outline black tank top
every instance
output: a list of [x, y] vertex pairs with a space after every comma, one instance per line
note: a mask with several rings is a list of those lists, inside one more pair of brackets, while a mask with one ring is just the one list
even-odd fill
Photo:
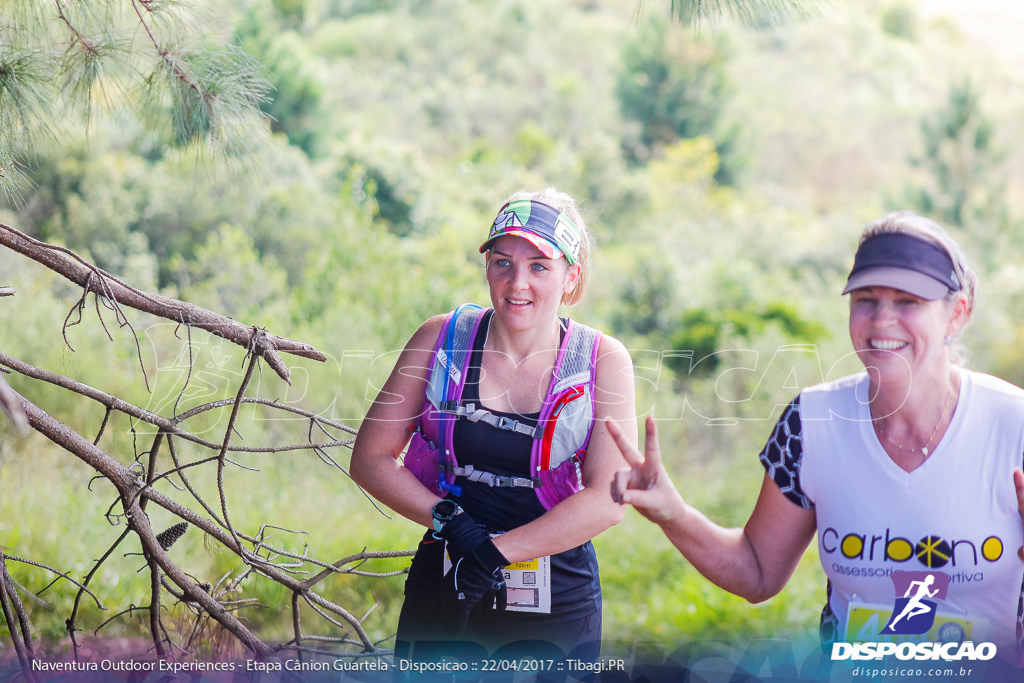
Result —
[[[530, 474], [530, 455], [533, 440], [530, 436], [496, 428], [484, 423], [458, 419], [455, 425], [453, 439], [454, 452], [460, 466], [468, 465], [499, 475], [529, 478]], [[493, 487], [458, 476], [455, 483], [463, 488], [460, 496], [451, 496], [478, 522], [493, 532], [508, 531], [533, 521], [546, 512], [533, 489], [525, 487]], [[591, 613], [600, 607], [600, 586], [596, 556], [592, 544], [588, 542], [552, 557], [552, 615], [575, 618]], [[492, 312], [488, 312], [482, 321], [474, 343], [461, 402], [479, 404], [479, 380], [482, 352]], [[495, 415], [508, 417], [533, 426], [537, 424], [539, 413], [515, 414], [491, 410]]]

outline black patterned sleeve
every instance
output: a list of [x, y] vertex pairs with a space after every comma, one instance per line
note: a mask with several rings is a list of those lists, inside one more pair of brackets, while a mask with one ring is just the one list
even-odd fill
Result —
[[812, 509], [815, 505], [803, 491], [799, 480], [802, 451], [799, 396], [783, 412], [759, 457], [769, 477], [778, 485], [780, 490], [789, 500], [805, 509]]

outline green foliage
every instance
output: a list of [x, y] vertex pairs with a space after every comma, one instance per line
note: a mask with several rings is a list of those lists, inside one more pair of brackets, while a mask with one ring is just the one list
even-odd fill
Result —
[[169, 266], [176, 273], [180, 296], [199, 305], [239, 320], [244, 320], [251, 324], [265, 326], [287, 320], [286, 273], [273, 263], [271, 256], [264, 259], [257, 253], [251, 238], [240, 227], [224, 224], [196, 250], [194, 256], [187, 261], [179, 256], [171, 259]]
[[[210, 17], [195, 3], [141, 3], [129, 7], [108, 0], [98, 3], [59, 3], [43, 11], [30, 2], [9, 2], [0, 36], [0, 146], [7, 158], [0, 158], [4, 168], [12, 166], [34, 147], [30, 141], [58, 134], [57, 123], [69, 112], [84, 113], [86, 120], [108, 108], [145, 113], [155, 128], [164, 131], [166, 143], [184, 147], [209, 146], [225, 159], [241, 158], [260, 144], [265, 128], [259, 106], [269, 91], [261, 66], [240, 50], [216, 37]], [[16, 174], [0, 174], [0, 183], [9, 195], [15, 190]]]
[[727, 18], [735, 19], [753, 27], [762, 28], [782, 24], [808, 15], [817, 3], [813, 0], [711, 0], [671, 0], [671, 12], [680, 22], [696, 26], [705, 21], [715, 22]]
[[920, 18], [914, 5], [904, 0], [900, 0], [886, 9], [882, 15], [882, 28], [887, 34], [913, 41], [917, 39], [920, 28]]
[[47, 239], [56, 239], [89, 255], [100, 267], [115, 272], [124, 272], [126, 259], [133, 253], [148, 252], [151, 247], [144, 232], [135, 232], [143, 219], [141, 198], [154, 191], [150, 166], [144, 159], [128, 151], [115, 151], [101, 156], [81, 144], [67, 149], [63, 158], [40, 159], [30, 167], [37, 181], [31, 205], [36, 232]]
[[141, 137], [120, 142], [111, 130], [102, 130], [90, 142], [83, 138], [70, 142], [61, 153], [42, 153], [32, 156], [29, 167], [36, 181], [20, 213], [22, 229], [46, 239], [59, 241], [73, 249], [92, 256], [100, 267], [117, 274], [138, 243], [158, 258], [160, 287], [180, 286], [180, 259], [190, 259], [224, 223], [243, 225], [260, 254], [272, 258], [285, 269], [292, 284], [299, 280], [312, 244], [335, 222], [328, 202], [320, 201], [324, 191], [316, 186], [309, 163], [299, 150], [276, 147], [263, 150], [257, 179], [245, 172], [222, 171], [211, 176], [203, 161], [166, 150], [152, 159], [139, 154], [146, 149]]
[[672, 348], [680, 353], [670, 359], [669, 365], [681, 378], [695, 373], [699, 376], [707, 376], [719, 369], [718, 352], [726, 347], [730, 341], [751, 344], [764, 334], [767, 327], [777, 326], [786, 340], [792, 342], [815, 343], [828, 335], [828, 331], [818, 322], [805, 318], [792, 303], [782, 300], [772, 300], [762, 306], [745, 297], [734, 303], [736, 307], [712, 310], [702, 307], [690, 309], [684, 312], [678, 330], [672, 341]]
[[623, 116], [640, 124], [638, 140], [625, 142], [626, 157], [638, 163], [660, 156], [665, 148], [679, 140], [706, 136], [714, 140], [719, 158], [715, 179], [722, 184], [734, 184], [740, 164], [736, 142], [740, 133], [738, 124], [725, 124], [726, 104], [734, 91], [727, 72], [731, 51], [722, 39], [700, 38], [679, 30], [660, 18], [653, 16], [639, 29], [635, 38], [624, 48], [616, 90]]
[[612, 316], [612, 325], [619, 334], [638, 335], [649, 338], [671, 327], [679, 284], [674, 267], [658, 259], [651, 258], [637, 264], [619, 288], [619, 294], [621, 306]]
[[914, 161], [925, 170], [930, 182], [926, 185], [912, 188], [909, 195], [914, 207], [925, 213], [936, 216], [940, 221], [959, 226], [965, 226], [984, 212], [992, 210], [991, 202], [996, 200], [1004, 185], [998, 180], [1000, 165], [1004, 157], [995, 139], [992, 121], [981, 110], [981, 93], [968, 79], [950, 85], [946, 106], [921, 119], [921, 131], [924, 144], [923, 154]]
[[261, 104], [261, 109], [269, 116], [271, 130], [286, 135], [290, 143], [300, 148], [311, 157], [322, 153], [323, 111], [321, 107], [324, 86], [321, 71], [308, 45], [308, 38], [301, 33], [305, 11], [304, 2], [297, 0], [286, 0], [273, 3], [272, 7], [259, 3], [245, 11], [235, 28], [240, 46], [260, 61], [266, 69], [273, 91]]
[[[329, 363], [291, 359], [293, 387], [264, 376], [252, 394], [293, 403], [357, 425], [405, 341], [424, 319], [467, 300], [488, 303], [478, 246], [500, 202], [515, 189], [554, 185], [576, 195], [595, 234], [594, 273], [586, 300], [569, 314], [620, 337], [635, 354], [639, 411], [661, 417], [667, 460], [683, 493], [717, 521], [742, 524], [763, 474], [752, 459], [793, 388], [846, 371], [845, 305], [839, 295], [861, 224], [912, 201], [886, 191], [912, 185], [933, 214], [950, 224], [982, 270], [984, 298], [970, 335], [977, 365], [1019, 382], [1024, 375], [1018, 320], [1024, 318], [1018, 192], [1020, 170], [997, 153], [1018, 148], [1019, 72], [979, 64], [979, 51], [953, 24], [916, 21], [898, 2], [834, 3], [813, 21], [783, 25], [754, 11], [811, 4], [771, 2], [672, 3], [680, 23], [716, 24], [710, 37], [658, 18], [648, 2], [637, 26], [632, 2], [274, 0], [237, 3], [235, 27], [205, 21], [202, 4], [148, 3], [184, 14], [154, 16], [153, 28], [180, 50], [182, 70], [155, 55], [136, 19], [119, 13], [107, 31], [86, 3], [61, 3], [97, 48], [94, 54], [52, 15], [55, 5], [10, 2], [0, 36], [0, 167], [9, 182], [22, 173], [22, 193], [0, 204], [1, 221], [76, 250], [144, 289], [164, 291], [316, 345]], [[630, 516], [599, 539], [609, 639], [678, 642], [713, 633], [731, 641], [763, 634], [814, 632], [825, 580], [811, 552], [782, 596], [755, 608], [711, 586], [683, 562], [654, 526]], [[63, 346], [60, 325], [81, 292], [10, 253], [0, 252], [0, 285], [17, 287], [18, 296], [0, 299], [3, 351], [154, 408], [176, 405], [189, 365], [182, 332], [135, 318], [154, 392], [145, 392], [130, 330], [116, 328], [109, 310], [89, 304]], [[273, 533], [297, 552], [307, 540], [326, 555], [412, 546], [420, 530], [405, 521], [381, 518], [338, 470], [302, 460], [254, 460], [227, 477], [232, 514], [253, 527], [269, 515], [309, 534]], [[82, 575], [105, 537], [92, 525], [109, 503], [109, 491], [89, 492], [76, 461], [0, 432], [0, 543]], [[328, 597], [358, 607], [380, 603], [367, 625], [382, 640], [394, 632], [403, 578], [359, 581], [336, 577]], [[198, 380], [181, 399], [182, 406], [227, 395], [243, 351], [196, 336]], [[50, 386], [11, 377], [16, 388], [91, 438], [103, 412]], [[210, 582], [236, 568], [189, 531], [173, 547]], [[145, 604], [147, 587], [134, 582], [135, 558], [127, 558], [100, 587], [119, 604]], [[249, 444], [286, 434], [296, 424], [253, 415], [240, 430]], [[69, 589], [50, 589], [56, 612], [35, 611], [47, 638], [61, 638]], [[104, 446], [131, 455], [143, 439], [124, 424], [104, 435]], [[248, 150], [248, 167], [212, 164], [197, 152], [208, 143], [222, 144], [220, 155]], [[276, 606], [286, 598], [255, 576], [238, 590]], [[290, 638], [279, 609], [244, 614]], [[38, 512], [57, 498], [56, 516], [74, 520], [59, 536]], [[274, 90], [260, 86], [260, 67], [223, 42], [234, 27], [238, 46], [261, 61]], [[812, 348], [800, 362], [772, 364], [780, 348]], [[18, 581], [34, 589], [50, 579], [19, 566]], [[947, 95], [945, 73], [973, 74]], [[910, 166], [918, 120], [927, 143]], [[99, 310], [116, 340], [108, 341], [95, 311]], [[773, 30], [753, 34], [734, 19]], [[74, 95], [64, 108], [57, 88]]]
[[1014, 224], [1008, 202], [1009, 184], [1007, 178], [1008, 156], [992, 119], [982, 108], [982, 90], [968, 78], [950, 84], [944, 105], [921, 117], [920, 124], [923, 152], [912, 156], [911, 163], [918, 168], [917, 179], [906, 184], [905, 199], [907, 205], [953, 229], [960, 229], [958, 235], [971, 237], [988, 269], [998, 268], [1000, 260], [1011, 250], [1021, 226]]
[[[334, 18], [349, 19], [360, 15], [377, 13], [386, 14], [409, 3], [409, 0], [319, 0], [320, 10], [324, 16]], [[421, 4], [431, 4], [427, 2]]]
[[265, 62], [271, 74], [271, 81], [276, 89], [274, 95], [263, 109], [271, 118], [271, 128], [276, 132], [283, 132], [291, 142], [313, 156], [319, 152], [318, 131], [322, 129], [320, 102], [322, 98], [323, 85], [312, 65], [313, 58], [306, 47], [305, 39], [295, 33], [285, 33], [277, 37], [269, 47]]
[[718, 361], [713, 355], [720, 349], [723, 338], [727, 336], [724, 328], [728, 323], [737, 328], [736, 335], [742, 337], [747, 336], [745, 329], [749, 321], [740, 311], [730, 310], [719, 312], [711, 312], [703, 308], [690, 309], [684, 314], [680, 324], [681, 329], [673, 341], [674, 350], [688, 352], [688, 356], [679, 356], [688, 360], [685, 365], [675, 360], [673, 369], [681, 376], [689, 375], [692, 366], [699, 366], [702, 373], [710, 374], [718, 367]]
[[272, 5], [278, 16], [282, 25], [294, 27], [300, 25], [304, 21], [306, 10], [306, 0], [272, 0]]
[[28, 183], [19, 163], [21, 156], [30, 150], [46, 115], [46, 104], [51, 94], [50, 83], [45, 61], [40, 59], [31, 46], [13, 48], [4, 40], [0, 40], [0, 167], [2, 176], [8, 182], [0, 182], [3, 194], [9, 200], [16, 197], [18, 191]]
[[[268, 99], [270, 87], [264, 76], [262, 66], [241, 50], [231, 45], [225, 45], [216, 50], [202, 49], [178, 55], [179, 60], [160, 63], [163, 79], [173, 85], [166, 97], [169, 103], [172, 140], [182, 147], [209, 140], [230, 156], [241, 156], [250, 150], [253, 131], [261, 129], [257, 122], [262, 120], [259, 111], [260, 105]], [[157, 92], [155, 97], [164, 97], [163, 93]]]

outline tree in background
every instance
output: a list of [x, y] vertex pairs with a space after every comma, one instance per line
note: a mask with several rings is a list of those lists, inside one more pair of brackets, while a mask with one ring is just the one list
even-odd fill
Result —
[[727, 72], [731, 52], [724, 41], [686, 34], [673, 28], [667, 20], [651, 15], [624, 49], [616, 90], [623, 116], [639, 125], [638, 133], [625, 139], [623, 143], [625, 157], [635, 163], [643, 163], [663, 155], [665, 149], [680, 140], [705, 136], [713, 141], [720, 162], [715, 174], [716, 183], [734, 185], [742, 162], [737, 147], [740, 131], [739, 125], [727, 123], [725, 110], [733, 90]]
[[887, 34], [911, 41], [916, 40], [920, 31], [920, 18], [915, 6], [905, 1], [900, 1], [889, 7], [882, 16], [882, 28]]
[[695, 26], [702, 22], [713, 22], [726, 18], [734, 19], [750, 26], [759, 27], [767, 27], [777, 25], [798, 17], [806, 16], [817, 3], [812, 0], [670, 0], [671, 14], [681, 23]]
[[308, 45], [308, 37], [302, 33], [304, 14], [304, 3], [299, 0], [275, 0], [269, 5], [263, 2], [246, 2], [242, 17], [235, 27], [241, 45], [246, 52], [258, 58], [268, 71], [268, 78], [273, 87], [273, 94], [261, 103], [262, 110], [270, 117], [271, 131], [285, 133], [290, 143], [300, 148], [312, 158], [322, 153], [322, 133], [325, 128], [321, 106], [324, 85], [313, 55]]
[[990, 207], [994, 194], [1003, 188], [999, 185], [993, 188], [994, 172], [1006, 156], [995, 147], [993, 124], [981, 109], [981, 93], [966, 79], [950, 86], [945, 106], [922, 118], [920, 125], [924, 146], [923, 155], [912, 159], [913, 163], [927, 172], [930, 183], [910, 189], [912, 200], [917, 208], [947, 223], [962, 226]]
[[924, 181], [908, 186], [905, 197], [912, 208], [948, 226], [966, 229], [989, 256], [999, 254], [999, 240], [1004, 237], [1009, 221], [1003, 166], [1007, 155], [998, 147], [993, 123], [981, 107], [982, 94], [967, 78], [950, 85], [945, 105], [924, 116], [920, 124], [924, 149], [920, 156], [913, 157], [910, 161], [924, 173]]
[[214, 21], [199, 5], [132, 0], [126, 3], [103, 0], [88, 3], [63, 0], [44, 5], [28, 0], [5, 2], [4, 19], [0, 29], [0, 186], [9, 199], [29, 182], [23, 160], [41, 143], [52, 140], [69, 110], [80, 113], [87, 121], [102, 107], [141, 113], [164, 144], [176, 147], [206, 145], [221, 159], [240, 159], [266, 136], [265, 116], [259, 108], [270, 92], [260, 64], [210, 29]]

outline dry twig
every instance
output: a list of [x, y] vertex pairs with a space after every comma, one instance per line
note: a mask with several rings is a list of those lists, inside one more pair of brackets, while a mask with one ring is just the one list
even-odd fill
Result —
[[[35, 657], [28, 618], [7, 571], [7, 561], [23, 562], [44, 568], [79, 587], [66, 625], [76, 658], [81, 655], [77, 636], [82, 596], [89, 595], [105, 610], [89, 586], [115, 552], [129, 539], [139, 539], [150, 579], [149, 606], [132, 605], [101, 623], [97, 630], [116, 619], [145, 611], [154, 653], [159, 658], [187, 657], [208, 625], [215, 624], [258, 658], [272, 658], [285, 649], [306, 655], [386, 657], [391, 654], [369, 635], [361, 619], [317, 591], [322, 583], [339, 573], [373, 578], [393, 576], [404, 571], [370, 571], [363, 566], [374, 559], [409, 557], [413, 551], [362, 551], [333, 562], [316, 559], [306, 546], [300, 554], [270, 542], [267, 530], [300, 533], [265, 523], [254, 536], [232, 524], [224, 479], [229, 467], [241, 467], [227, 456], [233, 453], [270, 454], [309, 452], [325, 464], [348, 475], [330, 449], [352, 446], [352, 439], [335, 436], [339, 432], [354, 434], [354, 429], [301, 408], [244, 394], [262, 359], [286, 382], [290, 374], [278, 353], [288, 353], [323, 361], [323, 355], [307, 344], [276, 336], [191, 304], [143, 292], [92, 265], [70, 250], [41, 242], [0, 223], [0, 243], [36, 261], [82, 287], [82, 296], [71, 310], [80, 314], [74, 324], [80, 321], [87, 295], [94, 295], [99, 320], [110, 339], [99, 305], [112, 310], [119, 326], [131, 329], [141, 363], [139, 341], [123, 307], [170, 319], [188, 330], [189, 374], [168, 418], [65, 376], [29, 364], [0, 352], [0, 368], [62, 388], [105, 406], [102, 423], [92, 440], [84, 437], [0, 380], [0, 401], [8, 414], [85, 463], [97, 477], [110, 483], [118, 493], [106, 516], [112, 525], [126, 524], [80, 583], [64, 573], [40, 563], [0, 554], [0, 603], [26, 680], [34, 681], [31, 664]], [[233, 398], [208, 402], [179, 413], [179, 404], [192, 377], [192, 328], [202, 329], [245, 347], [249, 362]], [[234, 597], [246, 580], [257, 576], [277, 583], [292, 593], [293, 641], [279, 646], [264, 641], [235, 612], [256, 605], [255, 599]], [[245, 570], [226, 574], [214, 585], [196, 579], [170, 558], [171, 545], [190, 526], [206, 539], [240, 558]], [[306, 442], [272, 445], [236, 444], [238, 410], [246, 403], [268, 411], [284, 411], [307, 421]], [[134, 460], [122, 464], [100, 446], [108, 427], [120, 414], [129, 418], [134, 440], [136, 420], [158, 428], [147, 451], [134, 446]], [[203, 438], [186, 428], [189, 421], [211, 411], [226, 409], [230, 414], [219, 441]], [[164, 620], [166, 595], [183, 605], [192, 622], [185, 639], [176, 639]], [[194, 485], [189, 471], [216, 465], [218, 506], [211, 505]], [[158, 534], [153, 530], [147, 508], [151, 503], [181, 520]], [[306, 633], [299, 615], [302, 603], [310, 607], [327, 633]], [[210, 452], [210, 457], [183, 461], [177, 445], [183, 441]], [[190, 497], [185, 504], [156, 487], [169, 481], [180, 497]], [[310, 649], [303, 642], [332, 643], [343, 650]], [[165, 441], [172, 466], [162, 466], [160, 457]]]

